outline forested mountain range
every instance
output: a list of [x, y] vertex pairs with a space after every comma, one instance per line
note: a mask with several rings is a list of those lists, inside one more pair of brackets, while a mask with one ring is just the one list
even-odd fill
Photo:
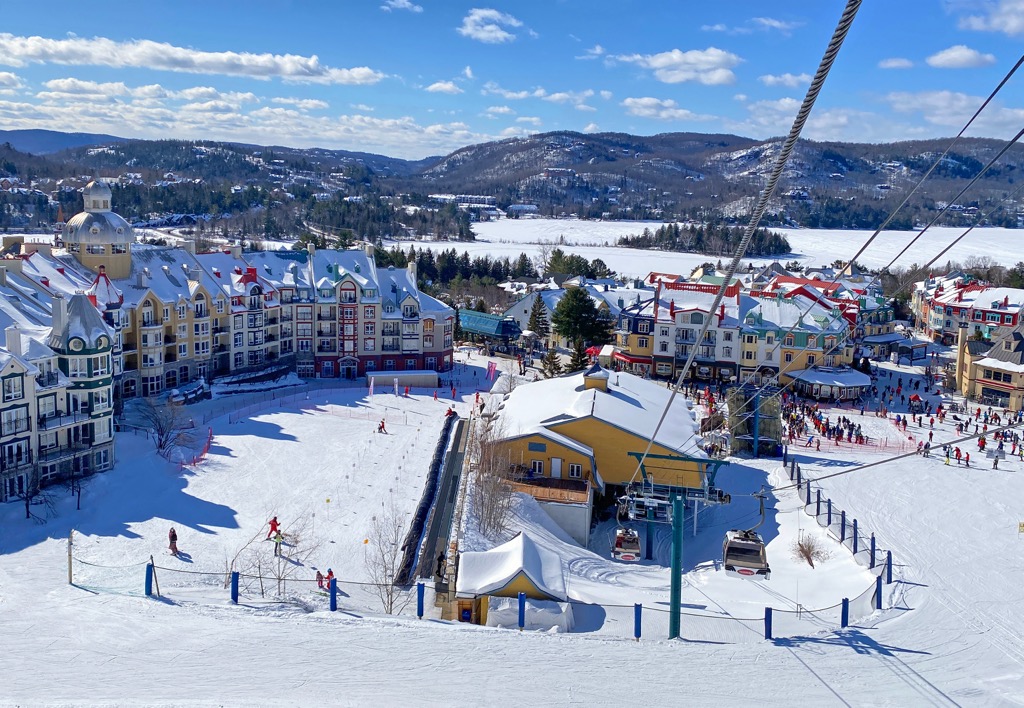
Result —
[[[172, 140], [152, 141], [46, 131], [0, 131], [0, 173], [14, 188], [0, 193], [0, 228], [42, 228], [56, 220], [58, 203], [66, 214], [77, 212], [77, 188], [91, 175], [117, 180], [123, 186], [114, 196], [118, 210], [137, 224], [195, 223], [256, 238], [305, 233], [311, 238], [356, 237], [373, 239], [404, 234], [472, 239], [470, 220], [495, 216], [486, 209], [460, 210], [431, 198], [431, 194], [467, 194], [493, 197], [499, 210], [514, 204], [533, 204], [541, 215], [613, 219], [644, 219], [730, 225], [743, 224], [782, 145], [779, 140], [760, 141], [738, 136], [672, 133], [644, 137], [621, 134], [548, 133], [469, 146], [445, 156], [414, 161], [351, 151]], [[890, 214], [950, 142], [946, 139], [877, 144], [799, 142], [763, 222], [765, 226], [795, 225], [824, 228], [873, 228]], [[964, 225], [980, 220], [993, 225], [1018, 226], [1017, 171], [1024, 163], [1024, 151], [1014, 147], [957, 204], [948, 203], [1003, 145], [991, 139], [961, 139], [890, 225], [901, 229], [929, 221], [947, 206], [939, 224]]]

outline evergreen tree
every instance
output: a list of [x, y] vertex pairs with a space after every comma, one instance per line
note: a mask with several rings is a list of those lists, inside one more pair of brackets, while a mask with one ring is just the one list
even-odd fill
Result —
[[456, 304], [454, 308], [455, 312], [453, 334], [454, 341], [459, 342], [463, 341], [463, 333], [460, 318], [460, 308]]
[[561, 374], [563, 370], [559, 355], [554, 347], [550, 347], [542, 359], [541, 370], [545, 378], [552, 378]]
[[583, 288], [574, 287], [568, 289], [556, 307], [551, 319], [554, 331], [562, 337], [570, 341], [580, 340], [585, 343], [602, 344], [611, 341], [611, 323], [606, 316], [602, 315], [587, 291]]
[[589, 357], [586, 353], [584, 340], [581, 337], [574, 340], [573, 350], [568, 367], [568, 371], [576, 371], [585, 369], [590, 365]]
[[548, 337], [550, 333], [550, 329], [541, 296], [537, 294], [534, 300], [530, 314], [527, 329], [533, 331], [539, 338], [543, 339]]

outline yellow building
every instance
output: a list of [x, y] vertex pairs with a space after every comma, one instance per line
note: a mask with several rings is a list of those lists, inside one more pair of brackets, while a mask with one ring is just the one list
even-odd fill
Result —
[[[544, 480], [556, 479], [575, 481], [580, 489], [590, 493], [615, 492], [632, 483], [641, 483], [636, 455], [644, 452], [670, 395], [670, 391], [657, 383], [623, 372], [615, 374], [594, 365], [590, 370], [520, 386], [507, 396], [492, 426], [496, 443], [513, 466], [518, 468], [527, 484], [539, 481], [538, 488], [548, 488]], [[718, 462], [709, 460], [701, 449], [692, 412], [681, 397], [676, 399], [650, 450], [650, 454], [668, 456], [674, 459], [658, 459], [657, 465], [650, 465], [648, 482], [660, 486], [705, 490], [709, 484], [708, 473], [718, 467]]]

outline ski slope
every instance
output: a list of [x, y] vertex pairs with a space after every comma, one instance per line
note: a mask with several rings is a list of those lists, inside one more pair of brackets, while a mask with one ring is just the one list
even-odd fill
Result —
[[[270, 407], [237, 424], [213, 420], [214, 442], [207, 462], [182, 474], [155, 455], [144, 437], [118, 435], [116, 470], [92, 478], [84, 487], [81, 512], [72, 497], [55, 492], [53, 517], [44, 525], [25, 521], [20, 504], [0, 506], [0, 645], [8, 666], [0, 690], [0, 704], [180, 704], [475, 705], [887, 705], [1018, 705], [1024, 702], [1019, 520], [1024, 520], [1024, 462], [963, 468], [917, 457], [820, 482], [827, 494], [894, 550], [899, 581], [891, 587], [900, 610], [869, 618], [846, 630], [766, 642], [739, 622], [713, 640], [667, 642], [664, 613], [646, 612], [643, 641], [630, 641], [632, 602], [656, 603], [667, 596], [668, 571], [657, 563], [629, 565], [607, 559], [608, 523], [597, 527], [590, 550], [573, 545], [529, 498], [520, 499], [506, 535], [524, 529], [564, 559], [569, 596], [587, 602], [626, 606], [580, 614], [577, 634], [525, 633], [381, 615], [371, 595], [343, 587], [340, 612], [329, 613], [321, 596], [290, 604], [247, 601], [232, 607], [221, 584], [189, 592], [172, 580], [164, 601], [143, 598], [141, 565], [115, 572], [75, 567], [97, 587], [92, 591], [66, 583], [66, 536], [76, 528], [76, 556], [102, 565], [131, 565], [154, 555], [161, 567], [176, 561], [165, 554], [167, 527], [175, 524], [191, 570], [222, 569], [227, 558], [263, 530], [272, 513], [288, 528], [315, 513], [319, 550], [307, 567], [332, 567], [343, 580], [365, 577], [360, 545], [377, 504], [392, 499], [403, 512], [413, 508], [447, 403], [419, 390], [409, 399], [379, 393], [370, 401], [363, 390], [331, 391], [288, 409]], [[800, 531], [818, 532], [791, 490], [778, 490], [764, 530], [774, 574], [769, 584], [725, 580], [712, 569], [724, 529], [757, 516], [750, 498], [698, 518], [703, 536], [686, 535], [684, 609], [745, 616], [761, 607], [825, 602], [871, 578], [840, 552], [813, 572], [788, 558], [788, 546]], [[853, 468], [859, 461], [878, 461], [902, 442], [895, 425], [867, 414], [861, 423], [872, 438], [886, 438], [892, 447], [796, 449], [805, 473], [815, 477]], [[737, 460], [721, 471], [722, 485], [742, 496], [766, 480], [785, 488], [777, 461]], [[461, 376], [459, 410], [467, 411], [487, 360], [475, 355]], [[466, 537], [467, 548], [482, 548], [501, 540]], [[656, 560], [667, 553], [663, 529], [658, 532]], [[386, 415], [389, 436], [371, 432]], [[949, 424], [936, 429], [936, 442], [952, 434]]]

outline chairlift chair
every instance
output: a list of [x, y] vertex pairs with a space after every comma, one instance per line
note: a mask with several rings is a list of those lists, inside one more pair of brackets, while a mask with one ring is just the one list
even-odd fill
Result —
[[635, 530], [623, 527], [618, 527], [616, 531], [615, 539], [611, 551], [611, 556], [614, 560], [618, 560], [628, 562], [638, 562], [641, 558], [641, 548], [639, 536]]

